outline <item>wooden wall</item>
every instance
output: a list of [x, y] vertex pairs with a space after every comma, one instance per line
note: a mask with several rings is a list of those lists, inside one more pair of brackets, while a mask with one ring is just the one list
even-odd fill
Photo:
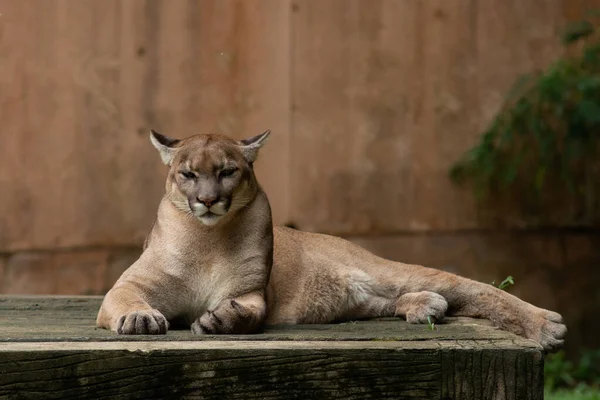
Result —
[[448, 168], [477, 138], [500, 106], [507, 91], [520, 74], [544, 67], [561, 53], [557, 34], [565, 24], [564, 8], [573, 1], [539, 0], [390, 0], [358, 1], [299, 1], [293, 14], [292, 77], [292, 215], [300, 227], [342, 234], [461, 230], [487, 228], [486, 222], [478, 217], [478, 210], [470, 193], [457, 190], [448, 179]]
[[258, 165], [258, 173], [270, 197], [278, 223], [292, 222], [304, 229], [348, 235], [399, 232], [460, 230], [486, 228], [469, 193], [456, 189], [447, 178], [448, 168], [476, 139], [500, 105], [507, 90], [520, 74], [544, 67], [561, 53], [558, 35], [568, 19], [576, 18], [598, 1], [548, 0], [294, 0], [168, 0], [0, 0], [0, 113], [4, 142], [0, 148], [1, 185], [0, 214], [0, 251], [138, 244], [147, 231], [163, 189], [164, 170], [147, 139], [149, 127], [176, 136], [219, 130], [241, 138], [271, 127], [275, 134]]
[[[225, 132], [241, 139], [269, 128], [275, 132], [257, 165], [257, 172], [271, 200], [276, 222], [346, 236], [387, 257], [444, 268], [478, 279], [501, 279], [509, 273], [517, 277], [516, 293], [529, 300], [573, 314], [572, 325], [581, 324], [580, 335], [586, 335], [585, 316], [600, 312], [600, 300], [588, 302], [600, 280], [585, 268], [598, 260], [599, 236], [558, 231], [508, 235], [498, 231], [467, 191], [455, 188], [446, 175], [451, 164], [472, 145], [499, 108], [509, 88], [520, 74], [543, 68], [562, 53], [559, 36], [568, 21], [580, 18], [589, 10], [600, 7], [598, 0], [0, 0], [0, 287], [5, 293], [103, 293], [136, 256], [153, 219], [162, 193], [165, 170], [147, 139], [149, 127], [178, 138], [197, 132]], [[567, 284], [572, 271], [580, 271], [590, 279]], [[519, 220], [506, 214], [503, 225], [519, 227]], [[582, 297], [566, 310], [563, 300]]]
[[1, 186], [0, 215], [0, 250], [6, 251], [140, 243], [148, 230], [163, 192], [165, 171], [148, 139], [148, 128], [176, 136], [186, 136], [192, 133], [220, 131], [239, 136], [256, 134], [268, 127], [278, 134], [270, 144], [268, 157], [257, 167], [276, 207], [277, 219], [282, 220], [288, 209], [289, 184], [287, 163], [289, 158], [289, 4], [280, 1], [82, 0], [0, 0], [0, 118], [2, 122], [4, 143], [0, 147]]

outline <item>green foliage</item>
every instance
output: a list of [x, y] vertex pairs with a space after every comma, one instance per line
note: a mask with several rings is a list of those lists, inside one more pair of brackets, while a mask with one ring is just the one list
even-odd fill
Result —
[[[514, 285], [515, 282], [513, 277], [509, 275], [509, 276], [502, 281], [497, 287], [502, 290], [504, 290], [508, 287]], [[496, 286], [495, 281], [491, 282], [492, 286]]]
[[545, 391], [544, 399], [549, 400], [600, 400], [600, 390], [592, 388], [585, 386], [572, 389], [561, 389], [554, 391]]
[[567, 359], [562, 351], [546, 357], [544, 366], [545, 380], [545, 388], [546, 392], [554, 392], [568, 388], [572, 391], [578, 392], [581, 396], [590, 394], [600, 395], [600, 349], [583, 351], [578, 362], [575, 363]]
[[[483, 134], [479, 143], [465, 154], [451, 169], [450, 176], [458, 184], [469, 183], [478, 199], [485, 200], [500, 200], [519, 205], [525, 216], [543, 217], [543, 207], [549, 205], [564, 212], [570, 209], [579, 223], [593, 222], [599, 217], [600, 203], [597, 198], [600, 185], [600, 43], [594, 24], [588, 21], [582, 21], [569, 27], [563, 38], [564, 42], [570, 45], [570, 53], [575, 55], [561, 58], [539, 74], [524, 76], [518, 80], [508, 94], [503, 108]], [[579, 47], [583, 38], [586, 42]]]

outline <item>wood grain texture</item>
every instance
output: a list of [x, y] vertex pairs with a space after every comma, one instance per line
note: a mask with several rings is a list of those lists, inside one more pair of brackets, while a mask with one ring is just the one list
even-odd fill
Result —
[[[541, 365], [540, 358], [530, 353], [504, 349], [480, 350], [468, 344], [462, 349], [407, 345], [401, 342], [353, 346], [315, 342], [302, 345], [278, 342], [257, 346], [242, 342], [231, 345], [219, 341], [205, 346], [146, 346], [139, 344], [122, 349], [105, 346], [83, 347], [74, 344], [75, 349], [62, 349], [54, 344], [43, 344], [19, 350], [15, 345], [7, 351], [0, 343], [1, 361], [0, 395], [20, 393], [36, 398], [144, 398], [265, 399], [302, 398], [343, 399], [541, 399], [541, 388], [536, 387]], [[460, 364], [461, 360], [478, 360], [471, 365]], [[517, 355], [523, 362], [512, 363]]]
[[541, 350], [535, 343], [495, 329], [480, 321], [469, 319], [453, 320], [433, 331], [422, 325], [411, 325], [396, 319], [325, 325], [270, 326], [263, 334], [240, 336], [194, 336], [188, 331], [171, 331], [165, 336], [121, 336], [94, 328], [93, 320], [102, 297], [81, 297], [0, 296], [0, 398], [65, 399], [109, 398], [114, 399], [151, 398], [228, 399], [464, 399], [542, 399], [543, 364]]
[[83, 398], [166, 398], [249, 399], [317, 398], [324, 399], [431, 399], [439, 396], [439, 356], [435, 350], [400, 351], [396, 349], [261, 349], [216, 349], [208, 350], [163, 350], [143, 352], [121, 351], [53, 351], [30, 353], [16, 351], [3, 353], [1, 363], [0, 396], [17, 393], [37, 398], [76, 399]]
[[543, 399], [543, 358], [541, 354], [532, 355], [511, 349], [504, 350], [500, 358], [494, 350], [468, 351], [446, 351], [442, 353], [442, 375], [441, 398], [458, 400], [465, 399]]

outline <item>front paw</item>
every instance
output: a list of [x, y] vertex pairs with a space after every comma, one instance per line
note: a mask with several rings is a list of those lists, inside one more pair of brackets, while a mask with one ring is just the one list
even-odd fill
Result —
[[226, 299], [221, 302], [214, 311], [209, 310], [195, 321], [191, 327], [193, 334], [239, 334], [252, 333], [253, 327], [251, 310], [233, 299]]
[[121, 316], [118, 322], [117, 329], [117, 334], [166, 334], [168, 327], [168, 322], [164, 316], [157, 310], [149, 310], [135, 311]]

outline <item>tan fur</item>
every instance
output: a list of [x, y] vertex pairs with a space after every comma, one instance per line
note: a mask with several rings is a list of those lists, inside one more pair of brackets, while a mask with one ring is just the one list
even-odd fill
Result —
[[[411, 323], [426, 323], [428, 316], [438, 322], [448, 315], [487, 318], [499, 327], [538, 342], [549, 352], [562, 347], [566, 329], [559, 314], [536, 307], [492, 286], [433, 269], [385, 260], [343, 239], [281, 227], [272, 227], [269, 202], [255, 179], [252, 164], [270, 132], [241, 142], [219, 135], [197, 135], [181, 141], [168, 138], [153, 132], [152, 141], [170, 168], [166, 184], [166, 193], [159, 207], [157, 219], [147, 240], [143, 254], [121, 277], [105, 297], [97, 319], [98, 325], [124, 334], [165, 333], [170, 323], [183, 322], [196, 333], [258, 333], [265, 323], [320, 323], [386, 316], [399, 316]], [[222, 216], [198, 217], [197, 198], [217, 201], [230, 202], [230, 207]], [[234, 174], [220, 179], [220, 171], [227, 162], [239, 168]], [[179, 172], [187, 168], [194, 172], [194, 185]], [[227, 207], [216, 204], [216, 212], [221, 213]]]

